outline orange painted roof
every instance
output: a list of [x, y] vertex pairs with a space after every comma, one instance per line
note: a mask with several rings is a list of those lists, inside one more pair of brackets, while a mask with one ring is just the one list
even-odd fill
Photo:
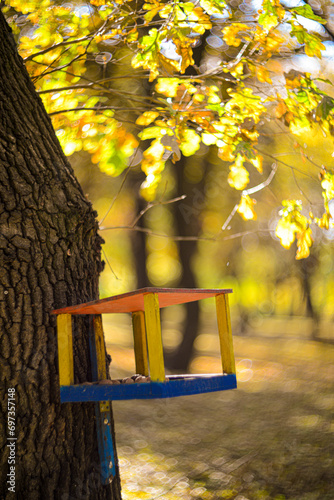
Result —
[[181, 304], [215, 296], [221, 294], [232, 293], [232, 289], [191, 289], [169, 288], [163, 288], [147, 287], [130, 292], [90, 302], [63, 308], [52, 311], [53, 314], [90, 314], [113, 313], [126, 313], [144, 310], [144, 302], [143, 295], [149, 293], [157, 293], [159, 300], [159, 304], [161, 308], [172, 305]]

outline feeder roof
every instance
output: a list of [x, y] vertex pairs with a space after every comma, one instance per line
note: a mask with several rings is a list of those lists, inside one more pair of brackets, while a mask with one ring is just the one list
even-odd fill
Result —
[[165, 288], [147, 287], [130, 292], [106, 298], [85, 303], [58, 309], [52, 311], [53, 314], [74, 314], [78, 315], [83, 314], [121, 313], [126, 313], [140, 311], [144, 311], [144, 294], [154, 293], [158, 295], [160, 308], [166, 307], [172, 305], [181, 304], [196, 301], [202, 299], [213, 297], [220, 294], [232, 293], [232, 289], [197, 289], [175, 288]]

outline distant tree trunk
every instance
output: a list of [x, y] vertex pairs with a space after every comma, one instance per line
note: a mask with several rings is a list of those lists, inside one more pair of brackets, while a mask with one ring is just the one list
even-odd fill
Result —
[[318, 264], [318, 259], [316, 255], [311, 255], [308, 259], [304, 259], [300, 261], [300, 272], [301, 276], [300, 278], [306, 304], [306, 315], [312, 319], [312, 325], [311, 338], [314, 340], [318, 340], [319, 336], [320, 317], [314, 306], [312, 299], [312, 290], [311, 279], [315, 269]]
[[[147, 261], [146, 239], [147, 237], [145, 233], [140, 231], [132, 231], [130, 235], [131, 239], [132, 250], [135, 267], [137, 282], [137, 288], [142, 288], [151, 286], [146, 267]], [[134, 209], [135, 216], [139, 215], [141, 211], [145, 208], [147, 204], [143, 198], [139, 195], [140, 185], [143, 179], [139, 180], [136, 176], [130, 176], [129, 180], [135, 203], [135, 211]], [[137, 222], [137, 226], [145, 228], [145, 223], [142, 216]]]
[[[197, 236], [199, 233], [199, 224], [198, 217], [203, 207], [204, 200], [203, 187], [189, 182], [186, 177], [185, 172], [185, 168], [187, 164], [187, 160], [183, 155], [176, 165], [177, 194], [180, 195], [186, 194], [186, 199], [175, 207], [175, 215], [176, 231], [178, 235], [189, 236]], [[193, 355], [193, 344], [198, 334], [199, 324], [199, 306], [198, 302], [192, 302], [185, 305], [186, 309], [186, 315], [183, 332], [182, 341], [176, 350], [166, 356], [166, 362], [169, 368], [179, 371], [186, 371]], [[182, 275], [179, 286], [183, 288], [193, 288], [197, 286], [195, 275], [193, 269], [193, 258], [197, 249], [197, 241], [179, 241], [179, 255], [182, 268]]]
[[[118, 471], [111, 485], [101, 485], [93, 404], [60, 404], [57, 359], [56, 318], [49, 314], [53, 309], [98, 298], [98, 276], [102, 269], [100, 254], [102, 241], [97, 232], [96, 214], [85, 198], [55, 135], [50, 121], [19, 56], [10, 30], [0, 11], [0, 281], [0, 423], [0, 498], [35, 499], [121, 499]], [[90, 365], [88, 353], [87, 321], [81, 317], [76, 320], [74, 332], [74, 358], [76, 383], [90, 380]], [[9, 389], [15, 389], [15, 494], [8, 491], [9, 455], [7, 398]]]

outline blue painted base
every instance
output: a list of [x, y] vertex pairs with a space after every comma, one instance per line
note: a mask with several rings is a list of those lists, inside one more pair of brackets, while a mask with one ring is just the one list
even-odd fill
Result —
[[82, 385], [61, 386], [60, 389], [61, 402], [94, 402], [112, 400], [147, 399], [166, 398], [182, 396], [233, 389], [237, 387], [236, 374], [221, 374], [219, 375], [188, 375], [168, 376], [166, 382], [148, 382], [124, 384], [104, 384]]

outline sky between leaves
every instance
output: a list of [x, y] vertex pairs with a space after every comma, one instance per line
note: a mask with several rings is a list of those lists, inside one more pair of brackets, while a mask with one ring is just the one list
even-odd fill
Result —
[[[332, 83], [326, 78], [312, 77], [310, 73], [293, 71], [283, 75], [279, 88], [273, 85], [272, 61], [300, 52], [311, 58], [320, 58], [325, 48], [321, 27], [327, 21], [303, 1], [288, 4], [275, 0], [264, 0], [262, 4], [249, 0], [247, 13], [241, 16], [240, 2], [227, 3], [223, 0], [169, 1], [148, 0], [144, 2], [94, 0], [83, 2], [57, 2], [49, 0], [6, 0], [4, 11], [18, 41], [19, 51], [50, 116], [66, 156], [82, 150], [91, 154], [92, 161], [103, 171], [114, 176], [123, 173], [136, 150], [143, 149], [141, 168], [147, 177], [141, 187], [141, 194], [148, 201], [153, 201], [167, 160], [176, 163], [182, 156], [193, 156], [203, 145], [215, 149], [223, 168], [229, 168], [228, 185], [242, 193], [236, 210], [244, 220], [256, 220], [255, 201], [250, 195], [266, 187], [266, 182], [249, 188], [251, 169], [263, 174], [263, 158], [257, 148], [263, 120], [280, 121], [298, 141], [320, 127], [327, 136], [334, 135], [334, 100], [331, 96]], [[319, 167], [319, 184], [323, 197], [323, 209], [314, 214], [298, 200], [283, 200], [276, 235], [285, 249], [297, 241], [297, 259], [308, 257], [313, 242], [312, 226], [316, 225], [325, 230], [332, 226], [331, 202], [334, 198], [334, 171], [328, 164]], [[195, 65], [193, 52], [200, 43], [207, 43], [213, 29], [217, 45], [224, 45], [228, 50], [211, 65]], [[136, 82], [134, 92], [130, 83]]]

